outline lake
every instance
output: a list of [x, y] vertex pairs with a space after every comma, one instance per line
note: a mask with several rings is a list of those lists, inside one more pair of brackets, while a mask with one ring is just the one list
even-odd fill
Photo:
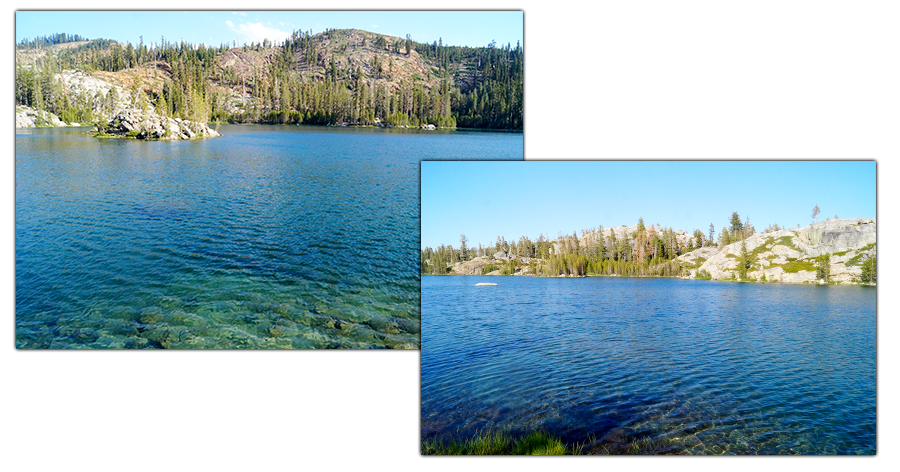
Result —
[[[584, 452], [604, 454], [876, 454], [876, 291], [874, 287], [735, 283], [656, 278], [627, 278], [597, 277], [572, 279], [476, 276], [422, 276], [421, 438], [469, 438], [479, 431], [504, 430], [516, 435], [539, 429], [584, 447]], [[498, 282], [496, 287], [475, 287], [478, 282]]]
[[16, 129], [16, 347], [21, 348], [419, 348], [419, 161], [423, 159], [523, 159], [523, 133], [243, 125], [225, 126], [221, 138], [175, 142], [94, 139], [83, 128]]

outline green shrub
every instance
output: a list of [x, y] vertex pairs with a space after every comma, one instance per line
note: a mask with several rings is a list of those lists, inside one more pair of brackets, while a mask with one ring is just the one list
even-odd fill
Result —
[[815, 261], [816, 273], [816, 277], [827, 282], [830, 274], [830, 255], [826, 253], [816, 257]]
[[517, 267], [518, 267], [517, 261], [512, 260], [503, 264], [500, 269], [500, 275], [514, 275]]
[[875, 247], [875, 243], [867, 245], [862, 248], [860, 248], [858, 254], [852, 258], [848, 260], [845, 264], [847, 266], [855, 266], [860, 265], [863, 261], [864, 256], [865, 258], [865, 252]]
[[782, 245], [791, 248], [795, 250], [800, 250], [793, 244], [792, 240], [793, 238], [789, 236], [783, 236], [775, 240], [773, 245]]
[[877, 268], [876, 257], [871, 257], [865, 261], [862, 265], [862, 273], [860, 279], [861, 283], [876, 283], [876, 272]]
[[483, 266], [482, 273], [482, 275], [485, 275], [498, 269], [497, 268], [497, 267], [492, 264], [488, 264], [488, 265]]
[[817, 270], [813, 262], [807, 259], [790, 261], [789, 257], [789, 262], [781, 266], [784, 271], [788, 273], [796, 273], [802, 270], [812, 271]]
[[688, 266], [683, 267], [686, 269], [697, 269], [703, 265], [707, 260], [706, 258], [699, 257], [695, 259], [694, 258], [694, 263]]

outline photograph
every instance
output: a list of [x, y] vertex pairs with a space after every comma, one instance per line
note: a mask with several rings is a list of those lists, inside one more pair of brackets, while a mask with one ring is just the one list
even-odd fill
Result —
[[513, 162], [437, 161], [422, 163], [420, 453], [426, 455], [876, 455], [877, 355], [876, 304], [876, 162], [872, 160], [812, 160], [556, 161]]
[[19, 349], [418, 349], [420, 344], [419, 274], [416, 265], [419, 230], [419, 163], [431, 159], [523, 160], [524, 19], [522, 11], [20, 11], [15, 12], [15, 347]]

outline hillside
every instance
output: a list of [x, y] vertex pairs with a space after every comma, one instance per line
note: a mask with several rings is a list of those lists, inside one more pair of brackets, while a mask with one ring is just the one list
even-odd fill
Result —
[[[295, 43], [284, 46], [233, 48], [218, 57], [217, 62], [222, 73], [231, 73], [238, 77], [251, 78], [256, 74], [266, 82], [272, 81], [272, 68], [286, 57], [288, 61], [286, 69], [299, 77], [310, 80], [324, 80], [330, 76], [333, 61], [336, 72], [335, 80], [351, 80], [356, 71], [360, 70], [367, 81], [381, 84], [396, 90], [405, 82], [420, 83], [427, 89], [440, 86], [440, 69], [435, 62], [424, 57], [413, 48], [408, 54], [392, 46], [403, 41], [399, 38], [352, 29], [348, 30], [335, 30], [311, 36], [307, 40], [295, 39]], [[467, 57], [464, 62], [471, 61]]]
[[64, 76], [72, 76], [76, 71], [132, 94], [141, 92], [150, 106], [163, 116], [201, 121], [374, 125], [383, 126], [420, 126], [522, 129], [524, 56], [521, 48], [472, 48], [429, 44], [358, 30], [330, 30], [315, 35], [298, 32], [281, 44], [254, 44], [231, 48], [223, 46], [216, 48], [171, 43], [130, 45], [110, 40], [77, 41], [31, 47], [21, 44], [16, 51], [16, 104], [54, 113], [64, 121], [91, 122], [97, 117], [107, 119], [112, 112], [100, 105], [109, 99], [95, 86], [87, 93], [64, 82]]
[[[853, 219], [832, 219], [794, 230], [784, 230], [752, 235], [745, 240], [750, 259], [749, 278], [761, 280], [765, 276], [766, 281], [774, 281], [796, 283], [817, 281], [816, 258], [827, 253], [830, 257], [829, 281], [852, 282], [861, 276], [863, 262], [876, 256], [876, 219], [858, 218]], [[712, 280], [735, 279], [741, 251], [741, 243], [736, 242], [720, 248], [716, 247], [701, 248], [678, 257], [688, 271], [687, 277], [696, 277], [702, 271], [707, 272]]]

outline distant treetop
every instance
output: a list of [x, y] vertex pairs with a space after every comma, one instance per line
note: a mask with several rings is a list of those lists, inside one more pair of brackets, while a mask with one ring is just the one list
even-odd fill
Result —
[[17, 48], [22, 49], [36, 48], [70, 42], [89, 41], [88, 38], [76, 34], [58, 33], [47, 36], [42, 36], [31, 39], [24, 39], [17, 44]]

